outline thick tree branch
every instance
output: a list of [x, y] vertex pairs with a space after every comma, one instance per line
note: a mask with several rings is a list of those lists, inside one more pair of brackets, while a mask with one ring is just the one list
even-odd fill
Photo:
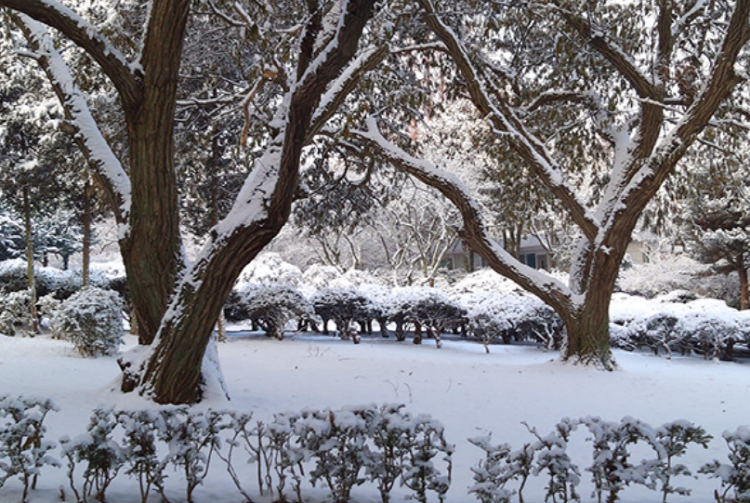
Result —
[[340, 108], [348, 96], [354, 89], [363, 75], [375, 69], [385, 58], [389, 53], [387, 47], [370, 48], [365, 51], [348, 66], [331, 86], [321, 99], [321, 103], [313, 114], [312, 122], [307, 135], [305, 143], [311, 142], [313, 137], [322, 129], [327, 122]]
[[611, 239], [614, 234], [624, 231], [622, 225], [628, 225], [636, 219], [687, 150], [709, 123], [720, 105], [729, 97], [736, 86], [745, 79], [735, 73], [734, 67], [740, 52], [750, 40], [750, 29], [748, 22], [750, 15], [750, 0], [738, 0], [725, 35], [721, 50], [715, 60], [709, 81], [693, 103], [688, 109], [683, 119], [668, 135], [630, 182], [623, 192], [613, 212], [604, 228], [603, 242]]
[[428, 162], [415, 158], [384, 138], [378, 129], [374, 118], [369, 118], [367, 121], [368, 131], [351, 131], [354, 137], [369, 144], [398, 169], [413, 176], [429, 186], [433, 187], [450, 200], [462, 216], [464, 228], [457, 233], [472, 249], [486, 260], [492, 269], [514, 281], [528, 291], [536, 295], [556, 309], [569, 309], [573, 302], [572, 295], [569, 289], [557, 280], [519, 262], [498, 243], [490, 237], [479, 206], [462, 183], [453, 175], [443, 171]]
[[89, 23], [71, 9], [55, 0], [0, 0], [0, 6], [22, 13], [44, 24], [56, 29], [80, 47], [95, 60], [112, 82], [126, 106], [131, 106], [140, 102], [143, 95], [142, 83], [139, 74], [132, 69], [124, 55], [117, 49]]
[[425, 13], [424, 18], [427, 25], [445, 45], [464, 79], [471, 99], [478, 111], [492, 126], [500, 134], [506, 137], [515, 152], [522, 157], [543, 183], [565, 207], [573, 220], [589, 239], [594, 239], [598, 231], [598, 224], [576, 195], [574, 191], [563, 179], [562, 171], [544, 145], [542, 141], [526, 128], [506, 102], [499, 98], [494, 102], [489, 98], [488, 86], [492, 85], [476, 70], [464, 48], [455, 33], [439, 18], [431, 0], [417, 0]]
[[10, 17], [18, 27], [37, 56], [35, 59], [46, 75], [63, 108], [65, 116], [74, 129], [74, 139], [96, 175], [105, 193], [105, 197], [117, 220], [120, 225], [127, 225], [128, 216], [130, 211], [131, 187], [129, 178], [99, 130], [90, 112], [84, 96], [74, 84], [69, 69], [44, 28], [41, 24], [22, 14], [11, 13]]

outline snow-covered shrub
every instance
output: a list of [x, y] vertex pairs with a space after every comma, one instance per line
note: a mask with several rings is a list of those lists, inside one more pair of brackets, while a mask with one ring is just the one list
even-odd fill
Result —
[[186, 486], [186, 499], [188, 503], [193, 503], [193, 493], [196, 487], [203, 482], [208, 472], [214, 451], [220, 447], [220, 432], [228, 426], [223, 420], [223, 414], [213, 411], [192, 413], [185, 407], [161, 410], [156, 420], [157, 439], [167, 445], [169, 449], [166, 457], [161, 460], [162, 468], [171, 465], [177, 470], [184, 475]]
[[648, 298], [653, 298], [659, 295], [663, 295], [676, 290], [694, 291], [696, 287], [696, 279], [707, 271], [709, 267], [696, 261], [684, 254], [667, 256], [660, 260], [648, 263], [635, 265], [628, 269], [621, 271], [618, 280], [618, 286], [621, 291], [634, 295], [638, 295]]
[[16, 291], [8, 293], [0, 293], [0, 332], [10, 336], [19, 335], [34, 335], [34, 320], [30, 310], [31, 304], [31, 294], [29, 289]]
[[466, 310], [458, 303], [452, 300], [440, 291], [434, 288], [426, 287], [405, 287], [395, 289], [392, 302], [387, 317], [396, 324], [396, 335], [398, 340], [404, 340], [406, 336], [406, 325], [411, 324], [414, 328], [414, 344], [421, 344], [423, 335], [422, 330], [426, 331], [428, 337], [434, 338], [437, 346], [441, 346], [440, 334], [449, 329], [457, 329], [466, 325], [468, 321]]
[[[701, 467], [700, 472], [721, 480], [721, 492], [716, 492], [717, 503], [750, 503], [750, 427], [742, 426], [733, 431], [724, 431], [723, 436], [729, 449], [729, 464], [720, 463], [716, 460]], [[734, 496], [729, 496], [731, 491]]]
[[[485, 455], [472, 470], [475, 484], [469, 488], [469, 494], [475, 494], [480, 503], [510, 503], [512, 495], [516, 494], [516, 490], [505, 488], [508, 483], [521, 477], [524, 482], [530, 475], [533, 451], [524, 449], [529, 454], [525, 458], [528, 462], [519, 464], [511, 458], [512, 447], [506, 443], [492, 446], [491, 435], [481, 437], [469, 438], [469, 442], [483, 450]], [[525, 445], [530, 448], [530, 443]]]
[[580, 482], [580, 472], [567, 453], [567, 446], [572, 432], [577, 428], [578, 424], [568, 419], [564, 419], [557, 424], [554, 432], [545, 436], [540, 435], [535, 428], [526, 425], [530, 433], [537, 438], [537, 442], [530, 447], [536, 452], [536, 462], [533, 466], [531, 474], [535, 476], [545, 472], [549, 480], [546, 486], [545, 500], [560, 501], [566, 503], [570, 501], [580, 501], [580, 496], [576, 493], [575, 488]]
[[[299, 418], [298, 414], [288, 413], [274, 414], [274, 419], [263, 432], [267, 442], [264, 452], [265, 456], [268, 461], [268, 472], [269, 478], [272, 469], [276, 476], [276, 489], [279, 501], [286, 501], [284, 492], [287, 479], [291, 478], [293, 488], [298, 497], [298, 501], [302, 501], [301, 496], [301, 488], [303, 468], [299, 465], [302, 461], [310, 458], [311, 454], [303, 449], [296, 447], [295, 424]], [[271, 484], [269, 479], [269, 488]]]
[[547, 347], [559, 347], [564, 334], [563, 321], [552, 309], [537, 298], [528, 294], [518, 293], [497, 294], [489, 291], [480, 291], [473, 294], [461, 296], [461, 302], [468, 307], [469, 327], [472, 334], [482, 340], [486, 347], [496, 339], [500, 339], [505, 345], [513, 342], [532, 341], [540, 342]]
[[704, 429], [684, 420], [667, 423], [655, 429], [647, 438], [657, 455], [657, 459], [649, 461], [643, 461], [642, 465], [646, 466], [649, 482], [648, 486], [658, 490], [662, 493], [662, 502], [666, 503], [669, 494], [677, 494], [687, 496], [691, 495], [691, 490], [683, 487], [672, 486], [673, 478], [677, 476], [691, 476], [690, 470], [683, 464], [675, 462], [675, 458], [682, 456], [686, 451], [689, 444], [697, 444], [707, 448], [712, 437], [706, 434]]
[[247, 283], [285, 286], [297, 288], [301, 285], [303, 276], [301, 270], [297, 267], [284, 261], [279, 254], [271, 252], [265, 252], [260, 254], [249, 264], [245, 268], [240, 275], [238, 281], [240, 285]]
[[367, 479], [376, 483], [383, 503], [389, 503], [392, 489], [402, 474], [402, 465], [401, 461], [406, 453], [407, 445], [405, 431], [407, 425], [404, 421], [405, 413], [403, 405], [397, 405], [385, 404], [375, 411], [371, 433], [374, 447], [370, 461], [365, 467]]
[[[95, 409], [91, 417], [86, 433], [75, 438], [64, 437], [60, 441], [62, 447], [63, 455], [68, 459], [68, 476], [71, 489], [75, 495], [78, 502], [87, 502], [89, 497], [93, 496], [100, 502], [105, 501], [106, 491], [125, 463], [127, 458], [127, 452], [113, 439], [113, 433], [117, 425], [115, 415], [111, 409]], [[75, 473], [77, 464], [83, 464], [83, 484], [80, 492], [75, 483]]]
[[22, 397], [0, 396], [0, 488], [12, 477], [20, 478], [24, 487], [23, 491], [22, 502], [26, 503], [29, 490], [35, 488], [40, 468], [46, 465], [60, 467], [60, 462], [46, 453], [55, 447], [55, 443], [43, 439], [47, 429], [43, 424], [48, 412], [60, 410], [51, 400], [42, 400]]
[[[287, 501], [286, 489], [290, 486], [298, 501], [303, 501], [302, 490], [306, 481], [314, 485], [321, 480], [330, 491], [329, 501], [340, 503], [350, 501], [352, 488], [369, 481], [377, 484], [383, 503], [390, 502], [390, 494], [397, 481], [412, 489], [418, 501], [425, 501], [427, 491], [435, 492], [442, 501], [450, 483], [450, 462], [453, 446], [445, 442], [443, 428], [438, 422], [427, 416], [414, 416], [403, 410], [403, 405], [368, 405], [335, 410], [325, 409], [275, 414], [272, 422], [251, 424], [251, 415], [230, 412], [226, 428], [229, 432], [225, 451], [215, 451], [226, 464], [229, 473], [239, 490], [247, 499], [251, 499], [242, 487], [243, 476], [237, 473], [233, 461], [235, 452], [241, 448], [247, 454], [246, 464], [256, 464], [255, 470], [261, 494], [267, 489], [273, 493], [276, 501]], [[435, 457], [441, 453], [447, 465], [447, 475], [443, 475], [435, 464]]]
[[116, 421], [123, 431], [122, 447], [126, 453], [126, 463], [125, 474], [138, 479], [141, 498], [141, 503], [146, 503], [152, 486], [163, 493], [163, 485], [164, 479], [163, 470], [164, 466], [160, 461], [157, 453], [156, 432], [158, 425], [158, 415], [154, 412], [146, 410], [138, 411], [118, 411], [115, 415]]
[[[294, 431], [298, 438], [298, 446], [308, 453], [314, 463], [313, 469], [309, 473], [312, 485], [323, 479], [331, 492], [331, 501], [338, 503], [348, 503], [353, 487], [365, 483], [364, 468], [371, 465], [373, 456], [368, 441], [373, 409], [364, 407], [347, 409], [336, 411], [304, 411], [294, 424]], [[302, 460], [304, 453], [293, 458]]]
[[617, 294], [614, 298], [610, 328], [614, 327], [617, 338], [614, 342], [619, 348], [628, 349], [648, 347], [657, 355], [663, 350], [669, 358], [674, 351], [684, 354], [696, 353], [708, 358], [732, 359], [733, 345], [747, 340], [750, 316], [727, 306], [723, 301], [708, 299], [701, 299], [684, 303], [667, 303], [624, 296]]
[[27, 262], [23, 259], [17, 258], [15, 259], [7, 260], [0, 262], [0, 290], [7, 292], [12, 292], [21, 291], [27, 289], [29, 285], [28, 280]]
[[86, 287], [60, 304], [55, 315], [51, 321], [51, 328], [53, 332], [74, 345], [81, 355], [88, 357], [92, 357], [115, 354], [122, 341], [122, 311], [121, 300], [117, 293], [110, 290], [105, 290], [94, 287]]
[[420, 295], [413, 298], [406, 304], [402, 304], [402, 309], [406, 309], [406, 319], [415, 325], [414, 344], [420, 344], [422, 339], [420, 328], [424, 329], [428, 336], [435, 339], [437, 347], [442, 347], [440, 334], [450, 328], [457, 328], [463, 326], [468, 322], [466, 310], [441, 292], [431, 288], [423, 288]]
[[372, 317], [372, 306], [368, 298], [353, 289], [327, 288], [318, 291], [311, 299], [316, 313], [323, 321], [323, 333], [328, 334], [328, 320], [333, 320], [340, 335], [343, 339], [352, 339], [355, 344], [360, 343], [360, 337], [353, 323], [357, 321], [365, 323]]
[[598, 501], [602, 501], [602, 496], [606, 493], [608, 502], [616, 501], [621, 490], [632, 483], [646, 484], [648, 480], [644, 465], [635, 465], [629, 461], [630, 454], [629, 446], [639, 441], [643, 441], [649, 437], [652, 428], [635, 418], [625, 417], [620, 423], [605, 421], [597, 417], [585, 417], [580, 422], [587, 427], [592, 436], [593, 449], [592, 464], [587, 470], [591, 472], [595, 490], [591, 497], [596, 497]]
[[[445, 501], [445, 496], [451, 483], [452, 455], [456, 447], [445, 440], [443, 426], [438, 422], [427, 416], [420, 415], [412, 419], [407, 415], [405, 419], [409, 427], [404, 430], [405, 442], [407, 447], [402, 467], [402, 484], [412, 490], [414, 494], [410, 497], [422, 503], [427, 503], [427, 491], [435, 492], [441, 503]], [[442, 459], [447, 465], [446, 475], [440, 472], [433, 461], [438, 455], [442, 455]]]
[[[518, 493], [520, 501], [523, 501], [523, 490], [529, 477], [544, 474], [549, 478], [545, 488], [545, 501], [581, 501], [574, 488], [580, 483], [580, 472], [567, 453], [567, 447], [571, 434], [580, 423], [566, 418], [559, 422], [552, 433], [544, 436], [539, 434], [536, 429], [524, 423], [531, 434], [536, 438], [535, 442], [525, 444], [521, 449], [513, 451], [509, 444], [491, 445], [491, 436], [473, 438], [468, 440], [485, 452], [485, 457], [473, 470], [475, 483], [469, 490], [483, 503], [510, 503], [512, 495]], [[505, 487], [510, 483], [518, 480], [517, 489]]]
[[313, 264], [307, 268], [303, 274], [303, 281], [305, 285], [314, 289], [321, 289], [329, 287], [333, 282], [342, 275], [336, 267], [320, 264]]
[[267, 285], [247, 285], [239, 292], [241, 309], [246, 312], [248, 317], [256, 321], [260, 327], [267, 335], [279, 339], [283, 339], [286, 326], [291, 320], [314, 320], [316, 316], [311, 302], [306, 299], [300, 292], [293, 288], [287, 286]]
[[679, 320], [676, 330], [680, 335], [684, 344], [689, 346], [692, 350], [708, 359], [718, 358], [731, 359], [733, 345], [741, 336], [734, 320], [729, 320], [720, 316], [716, 316], [711, 310], [688, 313]]

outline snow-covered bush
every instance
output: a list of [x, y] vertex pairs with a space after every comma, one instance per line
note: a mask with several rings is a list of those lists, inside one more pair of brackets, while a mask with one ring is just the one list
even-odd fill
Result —
[[22, 502], [26, 503], [29, 490], [35, 488], [40, 468], [46, 465], [60, 467], [60, 462], [46, 453], [55, 447], [55, 443], [44, 439], [46, 428], [43, 424], [48, 412], [60, 410], [50, 399], [42, 400], [22, 397], [0, 396], [0, 489], [11, 477], [18, 477], [23, 482], [23, 491]]
[[449, 329], [456, 329], [463, 326], [468, 322], [466, 310], [437, 289], [426, 287], [408, 287], [399, 290], [396, 304], [392, 308], [391, 317], [406, 323], [411, 323], [414, 327], [414, 343], [419, 345], [422, 341], [422, 329], [424, 329], [428, 337], [435, 339], [437, 347], [441, 346], [440, 334]]
[[92, 357], [115, 354], [122, 341], [122, 311], [121, 300], [117, 293], [110, 290], [105, 290], [94, 287], [86, 287], [60, 304], [51, 322], [51, 328], [54, 334], [58, 334], [62, 338], [71, 342], [84, 357]]
[[185, 476], [186, 490], [186, 499], [188, 503], [193, 503], [193, 492], [198, 485], [203, 483], [209, 469], [213, 454], [220, 446], [220, 432], [228, 426], [223, 420], [223, 414], [210, 410], [204, 413], [192, 413], [185, 407], [160, 410], [156, 422], [157, 439], [169, 447], [167, 455], [161, 462], [162, 467], [170, 465]]
[[536, 297], [521, 293], [498, 294], [486, 291], [481, 291], [476, 293], [462, 296], [460, 301], [468, 307], [469, 329], [473, 335], [480, 338], [486, 346], [498, 338], [506, 345], [513, 342], [532, 341], [540, 342], [547, 347], [558, 347], [564, 335], [563, 321], [552, 309]]
[[657, 454], [657, 459], [650, 461], [643, 461], [642, 464], [647, 467], [648, 476], [654, 489], [660, 490], [662, 494], [662, 502], [666, 503], [669, 494], [677, 494], [687, 496], [691, 494], [691, 490], [680, 486], [676, 487], [671, 484], [675, 476], [691, 476], [690, 470], [683, 464], [675, 462], [675, 458], [682, 456], [686, 451], [689, 444], [697, 444], [707, 448], [712, 437], [706, 434], [704, 429], [684, 420], [678, 420], [661, 426], [655, 429], [652, 435], [648, 435], [647, 439]]
[[10, 336], [19, 335], [34, 335], [34, 320], [31, 314], [31, 294], [29, 289], [17, 291], [6, 293], [0, 292], [0, 332]]
[[360, 336], [353, 324], [355, 322], [365, 323], [373, 317], [372, 306], [368, 298], [353, 289], [327, 288], [318, 291], [311, 299], [316, 314], [323, 320], [323, 333], [328, 334], [328, 321], [332, 320], [335, 324], [340, 336], [347, 340], [351, 338], [355, 344], [360, 343]]
[[[585, 470], [591, 473], [594, 486], [592, 497], [598, 501], [617, 502], [622, 489], [634, 483], [661, 492], [662, 502], [666, 503], [669, 494], [691, 495], [689, 489], [671, 485], [676, 476], [690, 476], [690, 470], [675, 460], [684, 454], [691, 443], [706, 447], [711, 438], [703, 429], [687, 421], [679, 420], [654, 428], [639, 420], [627, 416], [619, 422], [605, 421], [597, 417], [586, 417], [577, 420], [563, 419], [549, 435], [542, 436], [532, 427], [526, 426], [536, 440], [514, 451], [509, 444], [492, 445], [490, 436], [473, 438], [468, 440], [484, 451], [485, 457], [473, 468], [475, 484], [469, 490], [481, 503], [509, 503], [513, 495], [518, 494], [519, 502], [524, 500], [523, 491], [530, 476], [543, 476], [547, 478], [545, 501], [581, 501], [575, 489], [580, 481], [580, 471], [566, 452], [571, 435], [580, 425], [585, 425], [591, 436], [586, 439], [592, 443], [592, 465]], [[631, 446], [637, 443], [650, 446], [657, 457], [650, 459], [644, 459], [637, 463], [631, 462]], [[715, 462], [700, 469], [704, 473], [729, 474], [731, 468]]]
[[297, 288], [301, 285], [303, 276], [301, 270], [297, 267], [282, 260], [279, 254], [271, 252], [265, 252], [258, 255], [242, 272], [239, 277], [238, 282], [241, 285], [245, 283], [286, 286]]
[[557, 424], [554, 432], [545, 436], [540, 435], [535, 428], [526, 425], [530, 433], [537, 438], [537, 442], [531, 446], [536, 455], [536, 460], [531, 473], [536, 476], [543, 473], [547, 474], [548, 480], [546, 487], [545, 500], [560, 501], [566, 503], [570, 501], [580, 501], [580, 496], [576, 493], [575, 488], [580, 482], [580, 470], [572, 461], [567, 452], [567, 447], [571, 433], [578, 427], [577, 423], [566, 418]]
[[[365, 483], [364, 468], [372, 464], [373, 455], [367, 442], [370, 427], [372, 410], [367, 408], [352, 408], [334, 412], [325, 410], [313, 411], [303, 411], [294, 424], [294, 432], [298, 439], [299, 448], [307, 452], [315, 465], [309, 473], [311, 482], [314, 486], [319, 480], [324, 480], [331, 493], [331, 501], [338, 503], [348, 503], [353, 487]], [[303, 458], [298, 455], [294, 459]]]
[[[450, 487], [452, 464], [452, 455], [456, 447], [445, 440], [443, 426], [437, 421], [427, 416], [420, 415], [412, 419], [408, 414], [405, 418], [407, 427], [403, 429], [406, 448], [406, 454], [403, 461], [401, 479], [403, 484], [414, 492], [411, 498], [423, 503], [427, 503], [427, 491], [434, 492], [441, 503], [445, 501], [445, 495]], [[437, 468], [433, 460], [440, 454], [447, 467], [446, 474], [442, 474]]]
[[587, 470], [592, 473], [592, 478], [595, 488], [592, 497], [596, 497], [598, 501], [602, 501], [602, 496], [607, 493], [607, 501], [613, 502], [618, 500], [618, 495], [623, 488], [634, 482], [644, 484], [648, 481], [647, 476], [642, 466], [637, 466], [630, 462], [630, 453], [629, 446], [648, 437], [650, 427], [638, 420], [629, 417], [623, 418], [622, 422], [609, 422], [597, 417], [585, 417], [580, 422], [587, 427], [592, 436], [591, 440], [593, 445], [592, 464]]
[[[733, 431], [724, 431], [723, 436], [729, 449], [729, 464], [720, 463], [716, 460], [700, 468], [700, 472], [720, 479], [722, 491], [716, 493], [717, 503], [750, 503], [750, 427], [742, 426]], [[734, 496], [729, 496], [731, 491]]]
[[[556, 425], [554, 432], [544, 436], [539, 434], [535, 428], [525, 425], [530, 433], [536, 438], [535, 442], [525, 444], [521, 449], [513, 451], [509, 444], [491, 445], [491, 436], [472, 438], [468, 440], [485, 452], [485, 457], [473, 470], [475, 483], [469, 490], [483, 503], [510, 503], [512, 495], [518, 494], [519, 500], [523, 502], [523, 490], [529, 477], [544, 474], [547, 478], [545, 501], [581, 501], [574, 488], [580, 483], [580, 472], [567, 453], [567, 447], [571, 434], [577, 427], [580, 422], [564, 419]], [[510, 482], [517, 482], [517, 488], [506, 488]]]
[[328, 287], [338, 278], [342, 275], [336, 267], [320, 264], [315, 264], [308, 267], [303, 274], [303, 281], [305, 285], [314, 289], [320, 289]]
[[123, 431], [122, 448], [127, 452], [125, 474], [138, 479], [141, 498], [141, 503], [146, 503], [152, 486], [156, 487], [159, 492], [163, 493], [164, 476], [163, 472], [164, 466], [159, 459], [157, 451], [156, 432], [158, 425], [158, 414], [148, 410], [134, 411], [119, 411], [115, 413], [116, 421]]
[[[60, 441], [63, 453], [68, 462], [68, 476], [71, 490], [75, 495], [78, 502], [87, 502], [89, 497], [94, 496], [97, 501], [103, 502], [106, 498], [106, 491], [125, 463], [127, 458], [127, 453], [114, 439], [113, 433], [117, 423], [112, 409], [95, 409], [91, 417], [86, 433], [75, 438], [63, 437]], [[76, 473], [76, 468], [79, 464], [83, 464], [83, 484], [80, 492], [75, 483]]]
[[684, 303], [674, 303], [638, 300], [616, 296], [617, 301], [614, 306], [610, 320], [612, 332], [615, 336], [612, 344], [622, 349], [649, 348], [657, 355], [663, 350], [668, 358], [676, 351], [685, 354], [693, 353], [702, 355], [708, 359], [713, 358], [732, 359], [734, 345], [739, 342], [746, 343], [750, 318], [747, 314], [729, 307], [722, 301], [707, 299], [701, 299]]
[[28, 280], [27, 262], [23, 259], [17, 258], [15, 259], [7, 260], [0, 262], [0, 290], [8, 292], [12, 292], [21, 291], [27, 289], [29, 285]]
[[312, 303], [305, 298], [300, 292], [293, 288], [287, 286], [269, 285], [247, 285], [238, 292], [239, 298], [238, 307], [249, 318], [254, 320], [267, 335], [279, 339], [283, 339], [286, 326], [291, 320], [312, 320], [316, 318]]
[[[246, 464], [255, 464], [255, 474], [262, 495], [266, 489], [275, 494], [275, 501], [287, 501], [287, 487], [291, 487], [298, 501], [303, 501], [302, 491], [306, 481], [313, 486], [321, 480], [330, 491], [329, 501], [340, 503], [348, 502], [353, 488], [369, 481], [377, 485], [383, 503], [389, 503], [391, 491], [398, 482], [412, 490], [411, 500], [426, 501], [427, 493], [434, 492], [442, 502], [450, 484], [451, 458], [454, 447], [446, 442], [442, 425], [428, 416], [413, 416], [404, 410], [403, 405], [370, 405], [338, 409], [304, 410], [298, 413], [290, 412], [275, 414], [272, 422], [251, 424], [251, 415], [236, 413], [228, 414], [227, 428], [229, 432], [228, 449], [216, 453], [226, 464], [231, 477], [242, 494], [251, 499], [242, 487], [242, 481], [246, 478], [237, 473], [233, 461], [235, 452], [241, 448], [247, 455]], [[437, 456], [441, 455], [446, 467], [445, 475], [436, 464]]]

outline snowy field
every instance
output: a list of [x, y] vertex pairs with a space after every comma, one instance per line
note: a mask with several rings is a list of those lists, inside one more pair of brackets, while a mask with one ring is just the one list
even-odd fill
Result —
[[[270, 420], [275, 412], [306, 408], [340, 408], [348, 405], [403, 403], [409, 412], [430, 414], [444, 424], [448, 440], [456, 445], [452, 484], [447, 500], [458, 503], [476, 501], [466, 490], [472, 484], [471, 471], [483, 453], [465, 439], [493, 432], [493, 443], [508, 442], [514, 449], [534, 440], [521, 422], [525, 421], [545, 434], [563, 417], [599, 416], [616, 422], [628, 414], [656, 426], [675, 419], [686, 419], [704, 427], [714, 438], [708, 450], [692, 445], [682, 461], [696, 473], [699, 466], [714, 459], [726, 462], [727, 449], [721, 433], [750, 423], [750, 366], [746, 363], [713, 362], [694, 357], [676, 357], [671, 360], [642, 353], [615, 352], [620, 370], [608, 373], [557, 362], [556, 354], [528, 346], [493, 346], [489, 355], [480, 344], [448, 340], [440, 351], [429, 341], [420, 346], [376, 338], [365, 338], [359, 346], [327, 336], [297, 335], [281, 342], [253, 334], [235, 334], [219, 347], [221, 364], [232, 397], [229, 403], [213, 398], [200, 407], [230, 408], [253, 413], [256, 419]], [[47, 417], [49, 440], [83, 433], [93, 408], [101, 405], [122, 408], [154, 407], [134, 396], [112, 392], [112, 383], [119, 373], [115, 358], [82, 359], [68, 343], [47, 338], [12, 338], [0, 335], [0, 393], [52, 397], [62, 410]], [[230, 481], [221, 462], [212, 464], [206, 483], [195, 490], [196, 503], [238, 503], [243, 500]], [[31, 503], [60, 502], [62, 485], [68, 501], [73, 501], [63, 469], [44, 468], [37, 489], [31, 496]], [[592, 501], [589, 474], [583, 470], [589, 465], [591, 453], [585, 430], [575, 432], [568, 450], [582, 471], [582, 501]], [[697, 482], [682, 478], [681, 483], [695, 490], [690, 498], [672, 495], [669, 501], [711, 502], [719, 481], [702, 476]], [[108, 493], [108, 502], [133, 503], [140, 501], [136, 481], [121, 474]], [[660, 501], [660, 494], [636, 486], [623, 491], [622, 502]], [[13, 479], [0, 490], [0, 503], [15, 503], [21, 500], [21, 483]], [[366, 484], [354, 490], [353, 501], [360, 503], [381, 501], [375, 487]], [[542, 477], [538, 477], [524, 493], [527, 503], [544, 501]], [[173, 502], [185, 500], [176, 474], [171, 472], [167, 492]], [[253, 467], [239, 465], [249, 484], [253, 488]], [[323, 501], [322, 492], [304, 491], [314, 501]], [[392, 502], [402, 501], [406, 493], [396, 490]], [[271, 502], [271, 498], [257, 497], [254, 501]], [[135, 341], [128, 335], [124, 349]], [[149, 501], [160, 501], [155, 493]]]

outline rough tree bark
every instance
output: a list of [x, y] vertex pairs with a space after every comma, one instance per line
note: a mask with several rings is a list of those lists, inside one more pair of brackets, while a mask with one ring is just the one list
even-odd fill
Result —
[[[582, 237], [572, 269], [569, 287], [542, 275], [518, 262], [490, 237], [478, 205], [460, 181], [430, 164], [413, 157], [386, 140], [380, 133], [373, 119], [369, 119], [367, 131], [358, 131], [355, 135], [375, 146], [398, 167], [441, 191], [460, 211], [465, 225], [459, 236], [496, 271], [542, 299], [562, 317], [567, 331], [567, 343], [562, 358], [572, 358], [608, 369], [613, 368], [609, 342], [608, 309], [621, 263], [634, 228], [645, 207], [718, 109], [744, 77], [735, 71], [735, 62], [750, 37], [750, 0], [738, 0], [732, 13], [718, 55], [700, 93], [682, 97], [685, 108], [682, 119], [669, 129], [664, 117], [666, 83], [642, 73], [628, 56], [587, 19], [574, 12], [566, 2], [548, 2], [555, 7], [547, 11], [557, 15], [625, 80], [640, 100], [637, 127], [621, 169], [613, 174], [597, 213], [583, 205], [565, 179], [559, 166], [531, 125], [526, 124], [496, 81], [503, 78], [501, 69], [479, 66], [480, 58], [473, 59], [456, 32], [443, 22], [432, 0], [416, 0], [422, 9], [424, 22], [442, 44], [463, 80], [465, 90], [478, 113], [526, 164], [537, 179], [566, 210], [571, 221], [579, 227]], [[671, 2], [663, 2], [658, 9], [658, 63], [661, 68], [668, 66], [673, 53]], [[551, 99], [571, 99], [561, 95]]]
[[[316, 38], [323, 26], [323, 14], [317, 1], [306, 2], [311, 11], [301, 43], [297, 77], [275, 122], [282, 125], [250, 176], [230, 215], [212, 230], [211, 241], [198, 261], [190, 268], [182, 260], [172, 138], [178, 70], [190, 0], [153, 0], [139, 65], [132, 65], [90, 25], [55, 0], [0, 0], [0, 5], [11, 9], [11, 16], [35, 52], [36, 59], [49, 78], [68, 119], [77, 131], [76, 140], [91, 166], [120, 225], [120, 247], [126, 268], [141, 344], [153, 343], [150, 352], [141, 352], [123, 360], [123, 390], [139, 389], [161, 403], [191, 403], [200, 400], [205, 382], [202, 372], [206, 347], [223, 304], [239, 273], [276, 234], [287, 221], [296, 187], [301, 152], [353, 90], [359, 77], [384, 58], [385, 50], [372, 50], [353, 62], [364, 27], [374, 12], [375, 0], [350, 0], [344, 3], [343, 20], [324, 46], [316, 47]], [[126, 174], [97, 129], [83, 97], [44, 29], [18, 12], [57, 29], [87, 52], [114, 84], [122, 104], [128, 131], [130, 174]], [[321, 104], [321, 97], [331, 84], [332, 89]]]

